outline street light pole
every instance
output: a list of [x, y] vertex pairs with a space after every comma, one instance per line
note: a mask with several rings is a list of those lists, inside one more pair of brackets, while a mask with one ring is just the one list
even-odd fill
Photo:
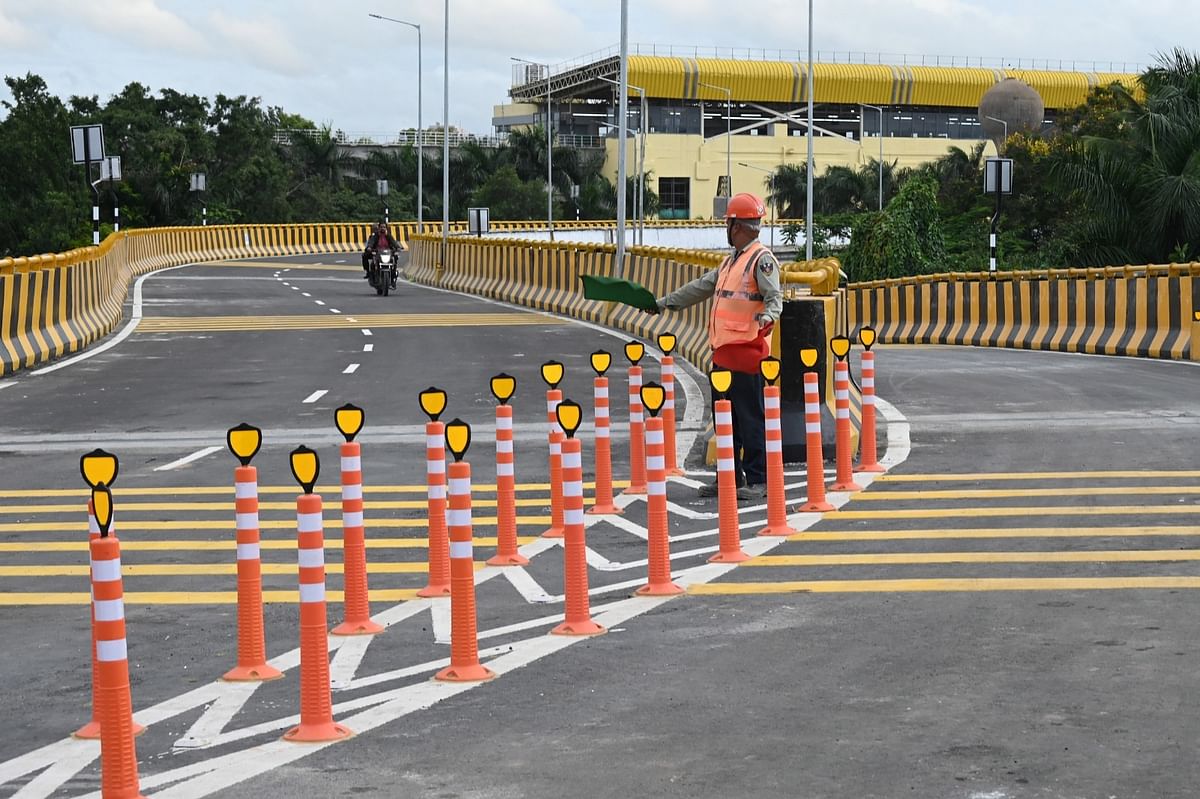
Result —
[[622, 0], [621, 5], [620, 30], [620, 59], [619, 78], [620, 82], [618, 124], [618, 137], [620, 144], [618, 148], [618, 176], [617, 187], [615, 277], [624, 277], [626, 194], [626, 152], [625, 139], [627, 135], [628, 86], [628, 0]]
[[998, 148], [998, 154], [1003, 155], [1003, 144], [1006, 144], [1008, 136], [1008, 123], [1004, 120], [991, 116], [986, 116], [983, 118], [993, 121], [998, 122], [1003, 125], [1004, 131], [1004, 141], [1001, 148]]
[[806, 209], [806, 260], [811, 261], [813, 257], [813, 195], [814, 177], [813, 130], [814, 120], [813, 55], [813, 0], [808, 1], [808, 67], [806, 87], [808, 97], [807, 116]]
[[726, 174], [728, 186], [729, 196], [732, 196], [731, 157], [731, 105], [732, 89], [701, 82], [697, 85], [721, 91], [727, 94], [727, 111], [726, 115], [727, 123], [727, 167]]
[[408, 26], [416, 29], [418, 38], [418, 102], [417, 149], [418, 158], [417, 217], [418, 233], [423, 232], [423, 124], [422, 119], [423, 97], [423, 82], [422, 73], [423, 69], [422, 40], [421, 24], [419, 24], [371, 13], [370, 17]]
[[444, 73], [443, 136], [443, 203], [441, 268], [445, 269], [447, 264], [448, 248], [449, 208], [450, 203], [449, 186], [449, 39], [449, 0], [444, 1]]
[[879, 210], [883, 211], [883, 116], [884, 112], [883, 108], [877, 106], [866, 104], [860, 104], [861, 107], [875, 109], [879, 115], [879, 130], [878, 134], [879, 142], [879, 160], [878, 164], [879, 178]]
[[551, 107], [551, 85], [549, 65], [514, 57], [509, 57], [514, 61], [546, 69], [546, 121], [547, 143], [547, 213], [549, 240], [554, 241], [553, 210], [552, 155], [553, 143], [551, 123], [552, 118]]

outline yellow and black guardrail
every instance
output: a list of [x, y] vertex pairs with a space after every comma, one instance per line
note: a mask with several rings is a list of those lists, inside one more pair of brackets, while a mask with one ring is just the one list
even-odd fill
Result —
[[1200, 361], [1200, 263], [1181, 264], [987, 273], [951, 273], [854, 284], [849, 287], [849, 316], [852, 326], [873, 325], [882, 343], [953, 344]]

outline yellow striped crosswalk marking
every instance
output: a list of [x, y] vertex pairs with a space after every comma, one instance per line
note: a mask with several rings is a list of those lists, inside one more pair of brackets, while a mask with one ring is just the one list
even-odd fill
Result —
[[[228, 605], [237, 603], [237, 591], [176, 591], [152, 592], [134, 591], [124, 593], [125, 605], [194, 605], [213, 604]], [[0, 592], [0, 606], [86, 605], [90, 600], [89, 592]], [[373, 601], [396, 602], [416, 599], [418, 589], [372, 589], [370, 596]], [[280, 590], [265, 590], [261, 593], [265, 604], [298, 604], [298, 591]], [[327, 602], [340, 603], [344, 601], [343, 591], [330, 590], [326, 592]]]
[[1200, 560], [1200, 550], [1140, 550], [996, 552], [897, 552], [885, 553], [758, 556], [743, 564], [752, 567], [876, 565], [952, 564], [961, 563], [1094, 563], [1117, 562], [1167, 562]]
[[1075, 578], [980, 578], [853, 580], [723, 583], [692, 584], [688, 589], [688, 593], [695, 596], [799, 593], [950, 592], [1099, 590], [1130, 589], [1200, 589], [1200, 577], [1184, 576], [1149, 576], [1143, 577]]
[[[213, 495], [230, 497], [228, 507], [232, 508], [234, 488], [231, 484], [216, 486], [145, 487], [129, 486], [112, 488], [114, 497], [139, 496]], [[0, 498], [40, 498], [67, 497], [86, 500], [88, 496], [87, 488], [66, 489], [0, 489]], [[364, 495], [393, 493], [426, 495], [428, 488], [426, 484], [409, 484], [405, 485], [364, 485]], [[259, 495], [283, 494], [295, 497], [297, 486], [263, 485], [258, 488]], [[517, 493], [532, 492], [549, 492], [549, 483], [522, 483], [516, 486]], [[318, 485], [314, 490], [320, 495], [340, 496], [340, 485]], [[473, 493], [493, 493], [498, 489], [495, 483], [472, 484]], [[626, 488], [629, 484], [628, 480], [613, 480], [613, 488]], [[594, 482], [584, 482], [585, 489], [594, 489]]]
[[[119, 535], [137, 531], [202, 530], [234, 531], [235, 520], [224, 520], [147, 521], [119, 520], [113, 524]], [[69, 532], [78, 530], [78, 525], [72, 526], [59, 521], [51, 522], [30, 522], [0, 523], [0, 532]], [[425, 518], [399, 519], [382, 518], [370, 520], [370, 527], [375, 529], [416, 528], [424, 529], [429, 525]], [[296, 529], [296, 519], [278, 520], [264, 519], [259, 522], [259, 530]], [[517, 516], [517, 525], [550, 525], [550, 515]], [[473, 523], [484, 526], [497, 524], [497, 516], [487, 517], [474, 517]], [[338, 518], [326, 518], [323, 523], [325, 529], [338, 529], [342, 527], [342, 520]]]
[[1116, 526], [1112, 527], [1087, 527], [1071, 528], [1049, 527], [979, 528], [900, 530], [829, 531], [804, 532], [793, 535], [789, 540], [812, 542], [842, 542], [865, 541], [961, 539], [1125, 537], [1181, 536], [1200, 536], [1200, 529], [1189, 526]]
[[1112, 487], [1078, 486], [1062, 488], [971, 489], [958, 491], [948, 490], [915, 490], [911, 491], [895, 490], [864, 491], [854, 496], [854, 502], [981, 499], [1031, 497], [1126, 496], [1144, 495], [1148, 496], [1200, 494], [1200, 486], [1128, 486]]
[[972, 517], [1068, 516], [1173, 515], [1200, 515], [1200, 505], [1190, 506], [1166, 505], [1148, 505], [1144, 506], [1099, 506], [1082, 507], [1062, 506], [929, 508], [856, 511], [832, 511], [825, 514], [824, 518], [829, 520], [909, 519]]
[[[122, 568], [122, 577], [181, 576], [220, 576], [237, 574], [236, 562], [207, 564], [125, 564]], [[89, 574], [89, 565], [0, 566], [0, 577], [26, 577], [85, 576]], [[423, 562], [410, 562], [367, 563], [367, 571], [372, 574], [423, 574], [428, 572], [428, 564]], [[265, 575], [298, 575], [298, 564], [261, 563], [261, 573]], [[344, 563], [325, 563], [326, 574], [343, 574]], [[476, 561], [475, 566], [477, 570], [484, 567], [484, 563]]]
[[1162, 470], [1130, 471], [1111, 470], [1107, 471], [1041, 472], [1004, 472], [992, 473], [984, 472], [953, 474], [947, 473], [882, 474], [876, 479], [876, 483], [893, 482], [925, 482], [1035, 480], [1106, 479], [1200, 478], [1200, 470], [1180, 470], [1170, 471]]
[[[129, 513], [168, 511], [190, 512], [232, 510], [233, 506], [231, 501], [215, 501], [211, 502], [123, 502], [118, 506], [122, 516]], [[68, 504], [0, 505], [0, 514], [33, 513], [80, 513], [79, 503]], [[425, 509], [427, 505], [426, 500], [369, 500], [364, 503], [365, 510], [402, 510]], [[263, 501], [258, 503], [259, 511], [275, 510], [294, 511], [296, 503]], [[515, 507], [545, 507], [549, 502], [549, 496], [542, 498], [519, 498], [515, 500]], [[473, 507], [497, 507], [497, 499], [474, 498], [472, 502]], [[338, 513], [336, 506], [333, 512]]]
[[136, 332], [143, 333], [304, 330], [329, 329], [444, 327], [559, 325], [568, 324], [565, 319], [520, 312], [503, 313], [447, 314], [350, 314], [328, 315], [309, 314], [286, 316], [232, 316], [188, 317], [178, 316], [142, 317]]
[[[236, 543], [231, 536], [228, 540], [152, 540], [122, 539], [120, 548], [124, 551], [220, 551], [236, 549]], [[66, 541], [0, 542], [0, 552], [87, 552], [89, 546], [86, 539]], [[367, 538], [365, 545], [367, 549], [424, 549], [429, 545], [425, 536], [409, 538]], [[265, 539], [259, 544], [262, 550], [295, 550], [298, 544], [294, 538]], [[473, 538], [474, 546], [497, 547], [497, 540], [493, 535]], [[324, 543], [327, 549], [343, 549], [343, 539], [327, 538]], [[518, 544], [525, 544], [535, 541], [536, 537], [518, 537]]]

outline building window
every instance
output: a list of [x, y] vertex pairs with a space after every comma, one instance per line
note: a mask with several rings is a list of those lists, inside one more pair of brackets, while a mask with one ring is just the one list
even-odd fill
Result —
[[659, 216], [663, 219], [687, 219], [690, 215], [690, 199], [689, 178], [675, 178], [661, 177], [658, 183], [658, 191], [660, 199], [660, 209]]

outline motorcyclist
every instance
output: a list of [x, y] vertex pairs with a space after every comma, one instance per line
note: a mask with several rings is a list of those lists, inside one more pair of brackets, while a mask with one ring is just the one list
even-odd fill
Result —
[[392, 236], [385, 222], [379, 222], [366, 243], [366, 247], [362, 255], [362, 265], [364, 272], [364, 279], [368, 278], [371, 260], [378, 249], [386, 249], [391, 251], [394, 264], [396, 261], [397, 253], [400, 248], [398, 241]]

